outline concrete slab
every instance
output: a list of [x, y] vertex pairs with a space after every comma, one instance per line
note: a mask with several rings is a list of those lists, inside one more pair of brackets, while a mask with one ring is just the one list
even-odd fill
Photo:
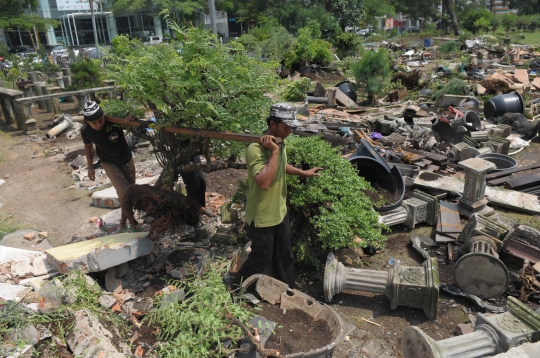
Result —
[[[110, 208], [116, 208], [120, 207], [120, 202], [115, 188], [111, 186], [111, 187], [103, 190], [97, 191], [92, 194], [92, 201], [93, 205], [97, 207]], [[159, 177], [160, 176], [155, 176], [151, 177], [148, 177], [136, 179], [136, 184], [140, 185], [148, 184], [153, 186]]]
[[29, 257], [37, 257], [45, 254], [39, 251], [21, 249], [5, 246], [0, 246], [0, 264], [2, 264], [11, 261], [17, 261], [24, 258]]
[[478, 174], [487, 172], [487, 171], [492, 169], [496, 169], [496, 165], [493, 163], [480, 158], [471, 158], [458, 162], [458, 166], [464, 169]]
[[37, 238], [40, 231], [31, 229], [22, 229], [6, 235], [0, 241], [0, 246], [4, 246], [27, 250], [39, 251], [43, 251], [52, 248], [51, 244], [49, 243], [48, 239], [45, 239], [40, 243], [36, 245], [34, 240], [29, 241], [24, 239], [24, 235], [31, 233], [35, 233], [35, 237]]
[[32, 288], [27, 287], [19, 285], [8, 284], [4, 283], [0, 283], [0, 298], [1, 298], [7, 301], [13, 301], [17, 302], [28, 292], [32, 290]]
[[[489, 202], [500, 206], [528, 213], [536, 214], [540, 213], [540, 205], [539, 198], [535, 195], [494, 187], [486, 187], [485, 195]], [[423, 188], [440, 190], [458, 196], [463, 194], [465, 181], [460, 179], [444, 176], [429, 172], [421, 171], [414, 181], [414, 185]]]
[[91, 240], [66, 245], [51, 249], [45, 251], [49, 263], [61, 273], [65, 273], [74, 270], [80, 269], [84, 272], [93, 272], [102, 271], [134, 259], [148, 254], [152, 251], [153, 245], [152, 241], [148, 236], [148, 232], [142, 232], [138, 233], [125, 233], [107, 236]]

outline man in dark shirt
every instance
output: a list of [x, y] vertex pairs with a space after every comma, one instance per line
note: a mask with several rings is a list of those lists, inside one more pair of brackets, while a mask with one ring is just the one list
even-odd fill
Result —
[[122, 213], [119, 225], [119, 230], [124, 230], [126, 225], [126, 221], [129, 220], [131, 228], [135, 229], [138, 223], [135, 219], [132, 211], [127, 209], [124, 203], [124, 196], [125, 192], [129, 186], [135, 184], [135, 167], [131, 152], [124, 135], [123, 130], [119, 127], [106, 122], [103, 111], [96, 102], [88, 101], [83, 110], [83, 114], [85, 123], [81, 130], [88, 167], [88, 176], [90, 180], [95, 180], [95, 172], [93, 164], [93, 146], [95, 145], [98, 156], [105, 171], [116, 190], [120, 200]]

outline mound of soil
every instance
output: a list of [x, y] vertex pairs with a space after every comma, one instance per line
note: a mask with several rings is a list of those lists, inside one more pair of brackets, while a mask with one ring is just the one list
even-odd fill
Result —
[[332, 342], [332, 333], [326, 322], [321, 320], [313, 321], [313, 318], [306, 313], [300, 310], [286, 310], [286, 313], [277, 305], [273, 305], [265, 302], [258, 306], [263, 309], [255, 313], [279, 324], [274, 331], [265, 344], [265, 349], [275, 349], [279, 351], [282, 356], [294, 353], [305, 352], [326, 346]]

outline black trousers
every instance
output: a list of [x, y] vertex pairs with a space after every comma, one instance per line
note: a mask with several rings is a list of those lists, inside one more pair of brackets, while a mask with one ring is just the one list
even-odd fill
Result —
[[288, 214], [287, 213], [282, 222], [276, 226], [260, 228], [256, 228], [253, 221], [249, 226], [247, 230], [248, 236], [252, 242], [251, 247], [251, 251], [247, 259], [239, 270], [232, 283], [234, 285], [238, 285], [244, 280], [255, 274], [259, 274], [263, 272], [266, 267], [271, 264], [272, 266], [275, 278], [288, 284], [290, 288], [295, 288], [295, 278], [294, 271], [295, 261], [291, 246], [290, 233], [290, 223]]
[[205, 207], [206, 205], [205, 193], [206, 191], [206, 181], [204, 173], [200, 171], [193, 171], [195, 172], [181, 173], [182, 180], [186, 186], [187, 196], [192, 199], [196, 201], [200, 206]]

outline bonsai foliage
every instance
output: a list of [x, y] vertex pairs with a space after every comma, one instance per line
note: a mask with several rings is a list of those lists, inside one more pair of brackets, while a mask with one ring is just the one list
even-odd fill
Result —
[[[249, 55], [241, 44], [234, 42], [228, 45], [222, 45], [212, 33], [198, 28], [180, 28], [173, 22], [169, 21], [168, 26], [176, 34], [169, 44], [162, 44], [155, 46], [134, 46], [130, 55], [120, 56], [111, 55], [112, 61], [106, 68], [106, 74], [125, 90], [129, 103], [140, 105], [153, 112], [157, 121], [154, 129], [158, 132], [161, 127], [169, 125], [179, 125], [197, 128], [224, 131], [260, 133], [264, 128], [264, 118], [270, 104], [270, 99], [264, 94], [275, 90], [277, 84], [276, 63], [263, 63]], [[157, 185], [167, 184], [171, 189], [179, 173], [179, 166], [188, 163], [193, 156], [199, 152], [205, 154], [225, 158], [242, 150], [245, 146], [239, 142], [224, 143], [197, 137], [184, 137], [176, 135], [161, 136], [157, 133], [155, 137], [167, 142], [160, 149], [165, 150], [164, 170]]]
[[297, 261], [317, 263], [320, 256], [325, 254], [327, 250], [335, 250], [345, 247], [364, 247], [370, 244], [377, 248], [384, 247], [386, 237], [381, 234], [381, 230], [386, 227], [378, 222], [378, 215], [374, 210], [370, 199], [364, 194], [363, 190], [373, 190], [367, 181], [358, 175], [354, 167], [346, 160], [341, 157], [338, 149], [332, 147], [326, 142], [315, 136], [304, 138], [294, 136], [287, 139], [287, 150], [288, 162], [295, 166], [305, 168], [319, 166], [324, 168], [319, 177], [305, 179], [294, 176], [287, 176], [288, 192], [288, 205], [291, 222], [293, 246]]
[[310, 20], [306, 27], [299, 29], [297, 39], [290, 51], [284, 57], [285, 67], [292, 69], [296, 69], [311, 64], [317, 64], [322, 65], [331, 61], [332, 57], [331, 44], [326, 41], [321, 39], [322, 34], [320, 28], [320, 24], [315, 20]]
[[381, 94], [383, 90], [388, 84], [391, 78], [390, 58], [387, 49], [379, 48], [378, 52], [372, 51], [366, 51], [363, 56], [352, 68], [354, 75], [358, 84], [363, 85], [366, 89], [368, 96], [368, 102], [371, 104], [375, 104], [375, 96]]
[[283, 99], [287, 101], [301, 101], [305, 100], [306, 92], [309, 91], [311, 85], [311, 81], [308, 77], [304, 77], [299, 80], [288, 83], [282, 93]]
[[69, 88], [69, 90], [78, 90], [90, 88], [94, 88], [101, 87], [103, 78], [102, 73], [100, 70], [100, 61], [85, 58], [84, 60], [76, 62], [70, 66], [72, 73], [72, 84]]

